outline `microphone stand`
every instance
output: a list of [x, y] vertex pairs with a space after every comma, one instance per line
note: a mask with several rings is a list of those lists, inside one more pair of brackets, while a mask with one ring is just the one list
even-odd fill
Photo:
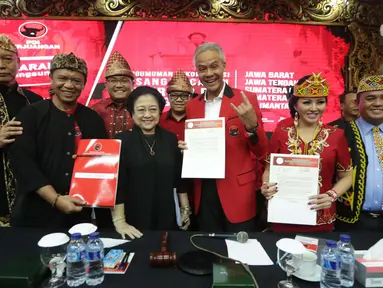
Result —
[[246, 265], [242, 262], [231, 258], [220, 254], [216, 252], [203, 248], [196, 244], [195, 243], [193, 239], [196, 237], [204, 237], [204, 235], [202, 234], [193, 234], [189, 239], [192, 245], [197, 249], [214, 255], [220, 258], [227, 260], [236, 262], [240, 264], [248, 274], [251, 278], [255, 287], [255, 288], [259, 288], [259, 286], [253, 274], [247, 265]]

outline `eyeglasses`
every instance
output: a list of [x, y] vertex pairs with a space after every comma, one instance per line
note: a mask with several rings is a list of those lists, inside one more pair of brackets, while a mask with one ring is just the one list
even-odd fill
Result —
[[169, 94], [168, 96], [171, 101], [176, 101], [179, 97], [182, 100], [189, 100], [191, 98], [191, 94]]
[[151, 107], [153, 108], [146, 109], [142, 107], [143, 108], [140, 108], [134, 109], [134, 113], [138, 115], [142, 116], [146, 114], [146, 112], [150, 112], [148, 113], [152, 115], [157, 115], [159, 112], [159, 108]]

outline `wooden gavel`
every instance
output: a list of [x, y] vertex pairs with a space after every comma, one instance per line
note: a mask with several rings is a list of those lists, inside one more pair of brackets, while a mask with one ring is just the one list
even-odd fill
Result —
[[175, 265], [177, 262], [177, 257], [175, 252], [171, 253], [167, 251], [167, 246], [168, 232], [165, 232], [162, 234], [161, 251], [156, 253], [152, 252], [150, 254], [150, 265], [154, 267], [167, 267]]

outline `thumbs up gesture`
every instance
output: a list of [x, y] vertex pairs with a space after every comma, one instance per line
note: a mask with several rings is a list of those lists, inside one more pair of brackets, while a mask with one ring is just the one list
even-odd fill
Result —
[[245, 126], [247, 130], [250, 130], [254, 128], [257, 128], [258, 123], [256, 114], [254, 109], [251, 103], [244, 92], [242, 91], [241, 90], [241, 94], [243, 101], [239, 106], [236, 106], [232, 103], [230, 104], [233, 109], [237, 114]]

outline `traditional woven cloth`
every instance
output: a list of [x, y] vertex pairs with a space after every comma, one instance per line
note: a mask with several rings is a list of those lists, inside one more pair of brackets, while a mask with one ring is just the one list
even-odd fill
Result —
[[118, 76], [118, 75], [131, 77], [129, 78], [134, 79], [134, 74], [131, 70], [131, 68], [126, 59], [117, 51], [115, 51], [111, 56], [108, 61], [106, 65], [105, 78], [107, 78], [111, 76]]
[[[16, 194], [16, 187], [15, 189], [16, 180], [12, 171], [10, 161], [7, 153], [3, 153], [3, 159], [2, 163], [4, 172], [4, 179], [5, 189], [8, 205], [9, 214], [0, 218], [0, 227], [6, 227], [10, 226], [10, 215], [12, 211], [14, 205]], [[0, 127], [5, 125], [9, 120], [10, 122], [10, 117], [8, 111], [3, 95], [0, 92]], [[16, 89], [18, 93], [25, 98], [27, 105], [28, 103], [29, 106], [30, 102], [24, 93], [20, 86]]]
[[380, 130], [379, 127], [373, 127], [372, 130], [375, 146], [378, 156], [380, 164], [383, 170], [383, 140], [380, 134]]
[[359, 93], [371, 91], [376, 91], [383, 90], [383, 75], [377, 75], [368, 77], [362, 79], [359, 84], [357, 93], [359, 94]]
[[314, 72], [313, 75], [308, 79], [301, 84], [299, 86], [298, 84], [294, 86], [294, 96], [299, 97], [310, 98], [327, 97], [329, 93], [328, 84], [328, 82], [321, 75], [321, 73], [316, 74]]
[[18, 54], [17, 48], [10, 38], [7, 36], [3, 34], [0, 34], [0, 49], [1, 49]]
[[167, 85], [167, 93], [170, 93], [176, 91], [183, 92], [187, 92], [191, 94], [194, 92], [193, 88], [188, 77], [187, 76], [183, 71], [179, 70], [173, 75], [173, 76]]
[[82, 59], [77, 57], [72, 53], [68, 54], [59, 54], [55, 55], [51, 62], [50, 74], [51, 73], [52, 75], [54, 71], [58, 69], [68, 69], [74, 71], [76, 71], [82, 73], [87, 79], [88, 71], [87, 66], [85, 61]]

